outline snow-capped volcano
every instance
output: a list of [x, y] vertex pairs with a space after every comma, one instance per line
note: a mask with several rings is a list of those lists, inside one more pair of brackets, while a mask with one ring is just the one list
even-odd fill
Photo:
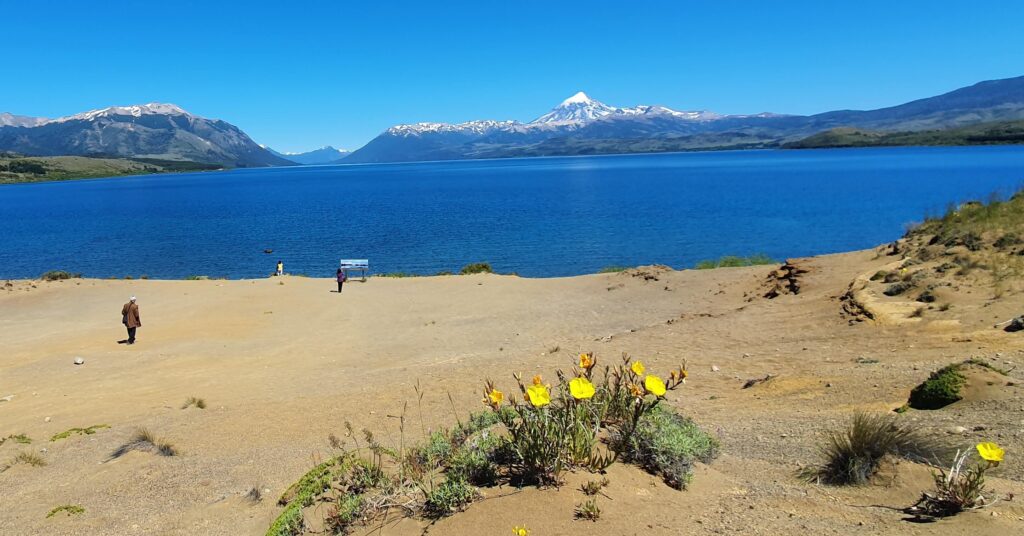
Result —
[[605, 104], [590, 98], [587, 94], [581, 91], [570, 97], [546, 114], [534, 120], [531, 124], [562, 124], [585, 123], [616, 113], [619, 109]]

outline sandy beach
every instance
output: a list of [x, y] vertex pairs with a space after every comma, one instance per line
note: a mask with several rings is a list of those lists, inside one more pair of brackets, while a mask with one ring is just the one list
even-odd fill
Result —
[[[1017, 293], [988, 304], [966, 300], [945, 316], [889, 322], [852, 316], [841, 298], [857, 279], [894, 262], [879, 249], [797, 260], [803, 269], [799, 294], [765, 298], [775, 266], [675, 271], [658, 267], [568, 278], [536, 279], [488, 275], [352, 280], [339, 296], [332, 280], [297, 277], [195, 281], [115, 280], [13, 281], [0, 292], [0, 398], [0, 435], [27, 434], [33, 443], [0, 445], [0, 459], [24, 450], [40, 453], [46, 466], [15, 465], [0, 475], [0, 534], [262, 534], [281, 510], [275, 498], [328, 452], [327, 435], [344, 433], [344, 421], [373, 430], [386, 444], [399, 444], [399, 416], [407, 402], [406, 442], [482, 409], [479, 390], [487, 377], [511, 386], [513, 372], [552, 374], [585, 351], [613, 361], [623, 352], [643, 358], [650, 368], [666, 370], [686, 360], [691, 375], [688, 384], [669, 395], [669, 403], [720, 439], [723, 454], [711, 464], [699, 466], [691, 488], [679, 492], [635, 467], [618, 463], [610, 468], [604, 517], [593, 525], [572, 519], [584, 474], [568, 473], [563, 487], [546, 489], [503, 487], [484, 490], [485, 499], [437, 522], [396, 518], [381, 526], [358, 528], [355, 534], [507, 534], [513, 525], [527, 524], [536, 536], [598, 530], [606, 534], [1012, 534], [1024, 530], [1024, 506], [1015, 500], [927, 525], [908, 523], [899, 509], [911, 505], [932, 482], [928, 467], [904, 461], [884, 469], [884, 482], [850, 489], [812, 485], [797, 479], [796, 470], [818, 461], [816, 447], [823, 431], [846, 421], [854, 411], [889, 412], [906, 402], [908, 391], [939, 367], [974, 356], [1010, 369], [1011, 384], [1024, 378], [1024, 338], [990, 326], [1019, 312], [1024, 301]], [[902, 416], [963, 446], [992, 439], [1019, 456], [1024, 439], [1024, 391], [1015, 384], [939, 411], [914, 411]], [[136, 451], [114, 460], [110, 455], [140, 425], [173, 444], [179, 454], [169, 458]], [[1001, 493], [1024, 493], [1024, 463], [1009, 455], [989, 484]], [[138, 296], [142, 323], [135, 346], [125, 346], [119, 311], [130, 295]], [[85, 507], [83, 515], [46, 517], [51, 508], [67, 503]], [[101, 424], [109, 427], [51, 442], [56, 433]], [[208, 407], [180, 409], [189, 396], [203, 398]], [[772, 374], [772, 381], [744, 390], [745, 381]], [[257, 503], [243, 497], [253, 487], [265, 491]], [[421, 410], [416, 404], [416, 384], [424, 393]]]

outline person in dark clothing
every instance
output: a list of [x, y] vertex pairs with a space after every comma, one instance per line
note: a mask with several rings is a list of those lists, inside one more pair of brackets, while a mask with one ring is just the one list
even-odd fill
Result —
[[338, 293], [340, 294], [342, 291], [344, 282], [347, 280], [347, 275], [340, 267], [337, 271], [336, 276], [338, 287]]
[[128, 338], [126, 343], [130, 345], [135, 343], [136, 328], [141, 327], [139, 308], [136, 302], [136, 297], [132, 296], [129, 302], [124, 305], [122, 309], [122, 323], [127, 327]]

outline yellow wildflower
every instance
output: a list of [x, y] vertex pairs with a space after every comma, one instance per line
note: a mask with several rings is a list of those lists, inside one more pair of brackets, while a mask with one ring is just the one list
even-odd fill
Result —
[[659, 397], [663, 396], [666, 392], [666, 387], [663, 381], [659, 377], [652, 375], [647, 375], [644, 382], [645, 387], [647, 391]]
[[645, 368], [641, 361], [636, 361], [631, 364], [631, 371], [638, 376], [642, 376], [645, 372]]
[[492, 388], [491, 392], [488, 394], [488, 398], [492, 406], [496, 407], [500, 406], [503, 400], [504, 396], [502, 392], [496, 389]]
[[594, 366], [594, 360], [590, 354], [584, 353], [579, 354], [579, 366], [581, 369], [588, 370]]
[[577, 399], [590, 399], [595, 393], [594, 385], [590, 381], [583, 377], [577, 377], [569, 382], [570, 391], [573, 397]]
[[532, 405], [536, 407], [541, 407], [550, 404], [550, 394], [547, 388], [541, 384], [535, 384], [527, 389], [527, 395]]
[[976, 448], [979, 454], [984, 460], [998, 464], [998, 463], [1003, 461], [1004, 455], [1004, 450], [994, 443], [990, 442], [984, 442], [976, 445]]
[[530, 536], [530, 530], [524, 526], [515, 526], [513, 529], [514, 536]]
[[533, 385], [541, 385], [543, 380], [542, 381], [542, 377], [539, 373], [533, 377], [532, 381]]

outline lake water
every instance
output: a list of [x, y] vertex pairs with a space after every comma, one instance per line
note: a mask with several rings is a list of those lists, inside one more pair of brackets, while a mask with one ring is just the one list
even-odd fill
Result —
[[181, 278], [194, 274], [237, 278], [267, 276], [280, 258], [288, 272], [331, 278], [339, 258], [369, 258], [373, 272], [434, 273], [488, 260], [497, 271], [539, 277], [593, 273], [608, 265], [666, 264], [677, 268], [724, 255], [766, 254], [778, 259], [867, 248], [900, 237], [908, 224], [942, 212], [951, 203], [1013, 191], [1024, 184], [1024, 147], [955, 147], [782, 151], [751, 151], [253, 169], [216, 172], [0, 186], [0, 278], [30, 278], [52, 269], [64, 269], [95, 277], [148, 275], [153, 278]]

